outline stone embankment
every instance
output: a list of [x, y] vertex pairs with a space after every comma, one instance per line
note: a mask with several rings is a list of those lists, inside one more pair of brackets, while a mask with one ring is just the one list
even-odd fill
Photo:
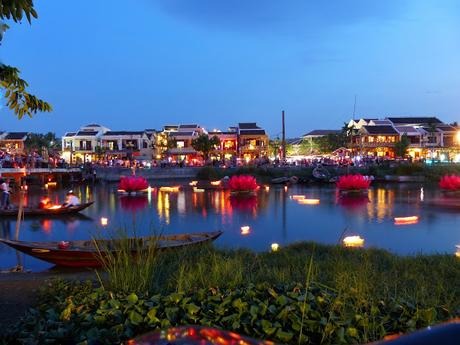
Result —
[[[191, 179], [195, 178], [200, 168], [195, 167], [173, 168], [167, 167], [165, 168], [161, 168], [139, 169], [136, 170], [136, 175], [144, 177], [148, 180], [159, 179]], [[96, 175], [98, 179], [109, 182], [118, 182], [121, 176], [128, 176], [132, 174], [132, 170], [128, 168], [114, 167], [107, 168], [96, 168]]]

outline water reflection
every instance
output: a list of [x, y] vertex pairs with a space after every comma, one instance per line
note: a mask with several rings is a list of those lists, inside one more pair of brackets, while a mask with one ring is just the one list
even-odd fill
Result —
[[[95, 200], [94, 205], [84, 211], [85, 216], [46, 218], [27, 218], [21, 227], [20, 239], [34, 241], [68, 241], [89, 239], [95, 228], [100, 227], [101, 218], [108, 218], [107, 228], [125, 227], [132, 217], [136, 218], [135, 224], [139, 234], [149, 234], [152, 226], [165, 234], [219, 230], [224, 230], [224, 234], [217, 243], [226, 247], [246, 247], [260, 251], [270, 250], [272, 243], [282, 247], [290, 243], [303, 240], [334, 244], [342, 243], [342, 233], [344, 228], [352, 229], [364, 239], [367, 247], [379, 247], [403, 254], [419, 252], [451, 252], [454, 245], [460, 243], [460, 236], [452, 231], [460, 219], [460, 212], [441, 213], [426, 204], [431, 200], [443, 200], [442, 205], [460, 202], [445, 198], [435, 189], [420, 186], [378, 185], [370, 189], [367, 196], [350, 197], [337, 195], [334, 186], [290, 186], [287, 191], [281, 186], [272, 186], [268, 191], [261, 187], [256, 196], [236, 197], [224, 190], [208, 190], [196, 194], [187, 183], [177, 192], [160, 192], [158, 186], [144, 196], [129, 197], [116, 195], [116, 185], [76, 186], [72, 188], [82, 201]], [[28, 205], [35, 205], [43, 195], [48, 195], [53, 202], [60, 203], [70, 188], [42, 189], [29, 188]], [[410, 227], [411, 231], [403, 231], [394, 224], [394, 217], [418, 215], [420, 220]], [[7, 238], [14, 236], [15, 218], [0, 220], [0, 237]], [[16, 265], [15, 255], [0, 244], [0, 268]], [[47, 268], [47, 264], [27, 259], [32, 269]], [[318, 199], [320, 203], [312, 206], [299, 204], [299, 200]]]

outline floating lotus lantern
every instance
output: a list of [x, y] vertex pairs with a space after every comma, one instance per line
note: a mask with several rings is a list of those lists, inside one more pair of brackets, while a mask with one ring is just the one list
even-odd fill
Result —
[[265, 186], [265, 191], [269, 192], [268, 191], [270, 190], [270, 187], [269, 186]]
[[337, 188], [344, 193], [359, 193], [367, 190], [371, 184], [371, 180], [367, 177], [360, 174], [351, 175], [351, 174], [349, 175], [340, 176], [339, 180], [336, 183]]
[[305, 195], [292, 195], [291, 198], [293, 200], [298, 200], [305, 199]]
[[243, 236], [251, 234], [250, 233], [250, 226], [242, 226], [241, 229], [241, 233]]
[[223, 181], [218, 180], [216, 181], [212, 181], [210, 182], [212, 186], [220, 186], [222, 182]]
[[188, 184], [193, 187], [197, 185], [198, 183], [198, 181], [194, 180], [195, 181], [192, 181]]
[[460, 177], [455, 175], [446, 175], [441, 178], [441, 179], [439, 183], [439, 187], [445, 191], [456, 192], [460, 191]]
[[162, 186], [164, 187], [160, 187], [159, 191], [162, 192], [179, 192], [180, 188], [180, 186]]
[[364, 246], [364, 239], [357, 235], [353, 235], [355, 236], [348, 236], [343, 239], [343, 244], [345, 247], [349, 247], [360, 248]]
[[398, 225], [405, 225], [414, 224], [418, 223], [419, 219], [419, 217], [417, 216], [408, 216], [406, 217], [395, 217], [394, 220], [395, 224]]
[[205, 190], [200, 188], [194, 187], [193, 186], [193, 191], [196, 193], [200, 193], [205, 192]]
[[320, 199], [310, 199], [302, 198], [297, 200], [298, 203], [304, 205], [319, 205], [320, 203]]
[[108, 218], [104, 217], [102, 217], [101, 216], [100, 221], [101, 226], [105, 226], [104, 227], [108, 225]]
[[259, 187], [257, 184], [256, 180], [253, 176], [245, 175], [239, 175], [237, 176], [233, 176], [229, 179], [228, 186], [232, 193], [236, 194], [243, 193], [248, 193], [250, 194], [255, 192]]
[[118, 192], [124, 194], [124, 193], [128, 194], [147, 193], [149, 185], [146, 179], [140, 176], [128, 176], [124, 177], [121, 177], [120, 182], [118, 186]]

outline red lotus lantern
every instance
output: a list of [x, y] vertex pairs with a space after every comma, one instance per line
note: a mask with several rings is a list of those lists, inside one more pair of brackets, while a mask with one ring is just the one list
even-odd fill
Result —
[[256, 180], [253, 176], [245, 175], [240, 175], [236, 176], [232, 176], [229, 181], [228, 184], [228, 188], [230, 189], [232, 193], [248, 193], [255, 192], [259, 187], [257, 184]]
[[142, 192], [147, 191], [147, 190], [149, 186], [147, 181], [145, 178], [138, 176], [129, 176], [125, 177], [121, 177], [120, 182], [118, 186], [118, 190], [121, 192], [125, 192], [129, 193], [134, 192]]
[[441, 178], [441, 179], [439, 183], [439, 187], [444, 190], [447, 191], [460, 191], [460, 177], [455, 175], [446, 175]]
[[342, 192], [352, 193], [355, 192], [361, 192], [366, 190], [369, 188], [371, 181], [369, 178], [364, 176], [360, 174], [354, 174], [356, 175], [349, 174], [351, 175], [345, 175], [340, 177], [336, 184], [337, 188]]

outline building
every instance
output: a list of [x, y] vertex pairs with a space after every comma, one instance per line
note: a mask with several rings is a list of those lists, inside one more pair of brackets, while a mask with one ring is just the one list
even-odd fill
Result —
[[96, 159], [96, 147], [101, 147], [101, 138], [103, 134], [109, 131], [109, 129], [103, 126], [96, 124], [90, 124], [80, 128], [77, 132], [66, 132], [62, 138], [62, 157], [66, 162], [73, 163], [77, 163], [90, 162]]
[[103, 154], [105, 155], [107, 159], [125, 159], [148, 160], [152, 160], [154, 153], [152, 142], [152, 136], [146, 131], [106, 131], [101, 137], [101, 145]]
[[211, 153], [211, 158], [223, 161], [224, 160], [233, 160], [237, 158], [238, 152], [238, 136], [236, 131], [230, 129], [224, 132], [219, 130], [214, 130], [208, 133], [209, 137], [211, 138], [215, 136], [219, 139], [220, 143], [218, 147]]
[[176, 126], [164, 126], [164, 135], [162, 139], [163, 145], [166, 141], [166, 149], [162, 153], [167, 156], [170, 161], [175, 162], [184, 162], [187, 164], [196, 164], [202, 161], [198, 152], [192, 147], [192, 141], [202, 134], [207, 134], [206, 130], [197, 124], [184, 124]]
[[239, 123], [237, 129], [236, 127], [238, 138], [238, 147], [237, 147], [239, 158], [243, 159], [247, 162], [257, 158], [266, 157], [268, 153], [268, 147], [269, 139], [264, 129], [258, 127], [254, 121], [250, 123]]
[[400, 140], [405, 135], [409, 141], [408, 155], [415, 159], [431, 159], [444, 160], [453, 159], [451, 151], [455, 151], [459, 145], [458, 129], [445, 123], [433, 116], [430, 117], [388, 117], [382, 120], [372, 119], [362, 119], [358, 121], [350, 121], [349, 126], [359, 127], [354, 136], [352, 148], [355, 154], [379, 157], [394, 158], [394, 144]]
[[0, 150], [4, 151], [10, 154], [23, 154], [25, 149], [25, 141], [27, 140], [29, 133], [27, 132], [0, 132]]
[[152, 136], [149, 136], [148, 131], [112, 131], [108, 128], [97, 124], [91, 124], [81, 127], [77, 132], [67, 132], [62, 138], [62, 156], [66, 162], [77, 163], [89, 162], [101, 159], [126, 159], [151, 160], [153, 156]]

